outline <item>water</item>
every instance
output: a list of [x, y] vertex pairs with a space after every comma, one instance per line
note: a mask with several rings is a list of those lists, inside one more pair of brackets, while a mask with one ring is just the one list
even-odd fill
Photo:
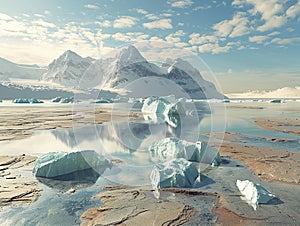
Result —
[[[277, 105], [257, 102], [253, 103], [211, 103], [199, 102], [193, 107], [187, 107], [186, 116], [182, 118], [182, 124], [176, 128], [161, 122], [146, 121], [143, 117], [114, 121], [98, 125], [35, 132], [32, 137], [21, 140], [0, 142], [0, 155], [17, 155], [22, 154], [39, 156], [52, 151], [63, 151], [67, 152], [79, 150], [94, 150], [110, 159], [117, 159], [120, 163], [115, 165], [112, 169], [108, 169], [97, 179], [88, 183], [77, 185], [54, 181], [42, 181], [38, 183], [43, 189], [41, 197], [34, 204], [15, 207], [6, 207], [0, 210], [0, 222], [10, 225], [80, 225], [79, 217], [87, 209], [100, 206], [102, 201], [91, 197], [102, 191], [101, 186], [112, 184], [123, 184], [135, 186], [142, 186], [149, 185], [149, 176], [154, 163], [147, 149], [154, 142], [166, 137], [175, 136], [193, 142], [203, 139], [209, 142], [214, 141], [207, 136], [199, 135], [199, 132], [222, 132], [226, 131], [238, 133], [237, 137], [239, 144], [292, 151], [299, 151], [299, 136], [280, 132], [263, 130], [254, 124], [253, 118], [260, 117], [299, 117], [300, 102], [291, 102]], [[287, 138], [295, 141], [281, 143], [269, 141], [261, 137]], [[119, 105], [114, 107], [120, 112], [128, 112], [133, 106]], [[79, 188], [74, 194], [65, 194], [66, 190], [75, 186]], [[228, 107], [226, 112], [224, 106]], [[247, 109], [244, 107], [253, 107]]]

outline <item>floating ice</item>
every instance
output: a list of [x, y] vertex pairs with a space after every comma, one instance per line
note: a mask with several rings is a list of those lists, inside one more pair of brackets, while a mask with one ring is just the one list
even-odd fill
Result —
[[180, 116], [183, 112], [181, 104], [177, 101], [176, 101], [174, 96], [162, 97], [154, 97], [152, 96], [145, 99], [141, 110], [144, 114], [145, 121], [146, 120], [150, 120], [156, 123], [162, 121], [166, 121], [169, 125], [173, 127], [177, 127], [180, 122]]
[[61, 103], [73, 103], [74, 102], [74, 98], [72, 97], [68, 97], [66, 98], [62, 98], [60, 102]]
[[60, 97], [56, 97], [52, 99], [51, 98], [51, 102], [56, 103], [60, 102], [62, 98]]
[[156, 158], [161, 161], [169, 160], [175, 158], [183, 158], [189, 161], [199, 162], [203, 160], [203, 156], [206, 155], [210, 157], [205, 159], [206, 163], [212, 164], [212, 166], [218, 166], [222, 160], [218, 151], [210, 146], [205, 142], [201, 142], [199, 141], [195, 143], [188, 142], [174, 137], [165, 138], [157, 142], [153, 142], [149, 149], [151, 156]]
[[259, 184], [256, 184], [248, 180], [240, 181], [242, 180], [237, 180], [236, 184], [241, 193], [244, 197], [241, 198], [244, 200], [256, 210], [258, 204], [266, 204], [268, 203], [273, 199], [277, 197], [275, 196], [268, 191]]
[[34, 104], [39, 103], [45, 103], [43, 101], [33, 98], [31, 100], [30, 98], [30, 103]]
[[155, 165], [151, 173], [150, 178], [152, 186], [155, 189], [161, 188], [176, 187], [193, 187], [196, 181], [200, 179], [200, 174], [198, 170], [194, 164], [190, 162], [183, 158], [179, 158], [177, 159], [173, 159], [166, 162]]
[[27, 99], [17, 98], [19, 99], [15, 99], [14, 98], [13, 103], [30, 103], [30, 101], [31, 100]]
[[103, 98], [100, 99], [94, 102], [98, 104], [99, 103], [113, 103], [113, 99]]
[[270, 103], [281, 103], [283, 101], [280, 99], [273, 99], [275, 100], [270, 100]]
[[111, 166], [111, 162], [92, 150], [83, 150], [85, 151], [69, 152], [51, 152], [44, 155], [40, 157], [36, 160], [33, 172], [36, 177], [54, 178], [65, 175], [90, 169], [100, 173], [103, 169]]

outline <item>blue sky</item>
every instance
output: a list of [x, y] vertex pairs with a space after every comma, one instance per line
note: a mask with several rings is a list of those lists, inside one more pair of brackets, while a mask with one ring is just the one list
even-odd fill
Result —
[[[169, 43], [180, 49], [191, 51], [203, 59], [214, 73], [225, 93], [252, 90], [267, 90], [279, 88], [286, 86], [300, 86], [300, 0], [227, 0], [221, 1], [203, 0], [155, 0], [151, 1], [141, 0], [45, 0], [11, 0], [0, 2], [0, 57], [19, 63], [46, 65], [69, 48], [83, 56], [99, 57], [100, 53], [123, 45], [150, 40]], [[164, 55], [160, 54], [162, 58], [168, 57], [169, 52]]]

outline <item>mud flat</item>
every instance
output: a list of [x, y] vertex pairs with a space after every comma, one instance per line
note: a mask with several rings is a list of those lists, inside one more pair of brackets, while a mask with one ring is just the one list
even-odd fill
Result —
[[292, 134], [300, 136], [300, 119], [294, 118], [255, 118], [254, 121], [257, 125], [266, 130], [274, 130], [278, 131]]
[[22, 139], [31, 136], [35, 130], [46, 130], [60, 128], [70, 128], [74, 126], [86, 125], [93, 124], [98, 124], [109, 121], [112, 119], [117, 120], [128, 116], [129, 115], [116, 114], [112, 114], [111, 109], [104, 109], [82, 108], [78, 107], [74, 108], [70, 107], [60, 108], [53, 108], [48, 107], [38, 108], [33, 108], [12, 107], [8, 108], [0, 108], [0, 141], [9, 140]]
[[0, 156], [0, 208], [7, 205], [18, 205], [27, 203], [31, 203], [37, 200], [40, 195], [41, 190], [38, 186], [38, 181], [31, 176], [31, 171], [34, 165], [36, 157], [28, 156]]

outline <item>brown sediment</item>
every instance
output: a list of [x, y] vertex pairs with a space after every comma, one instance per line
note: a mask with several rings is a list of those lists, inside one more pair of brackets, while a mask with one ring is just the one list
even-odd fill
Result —
[[21, 175], [25, 173], [30, 173], [34, 165], [35, 157], [29, 156], [0, 156], [0, 207], [8, 205], [17, 205], [26, 203], [30, 203], [36, 201], [40, 195], [41, 190], [38, 186], [38, 181], [34, 178]]
[[60, 108], [53, 108], [48, 107], [40, 108], [26, 108], [17, 107], [13, 108], [0, 108], [0, 141], [19, 139], [25, 138], [31, 136], [35, 130], [46, 130], [60, 128], [70, 128], [74, 126], [97, 124], [113, 120], [118, 120], [125, 117], [136, 117], [132, 112], [130, 115], [125, 114], [123, 115], [120, 113], [116, 114], [111, 112], [111, 109], [99, 109], [78, 107]]
[[189, 221], [194, 214], [194, 209], [190, 205], [174, 200], [159, 200], [149, 195], [149, 190], [145, 190], [138, 188], [127, 188], [123, 186], [118, 186], [117, 188], [111, 187], [106, 191], [95, 196], [104, 202], [104, 205], [98, 208], [93, 208], [86, 211], [81, 217], [82, 225], [141, 225], [141, 223], [146, 226], [147, 225], [180, 225]]
[[254, 121], [257, 125], [266, 130], [273, 130], [288, 133], [300, 136], [300, 119], [294, 118], [255, 118]]
[[[229, 143], [223, 143], [220, 147], [219, 151], [222, 156], [228, 156], [235, 159], [242, 161], [256, 173], [260, 177], [269, 181], [277, 181], [281, 182], [299, 184], [300, 182], [300, 152], [292, 152], [284, 150], [277, 150], [265, 148], [261, 148], [252, 146], [243, 146], [235, 144]], [[218, 144], [214, 144], [217, 146]]]
[[244, 226], [249, 225], [249, 226], [253, 225], [260, 226], [258, 225], [263, 225], [263, 221], [259, 219], [255, 219], [242, 216], [241, 216], [234, 212], [226, 208], [226, 201], [223, 196], [219, 196], [219, 202], [215, 208], [214, 207], [214, 212], [218, 215], [217, 222], [215, 222], [219, 225], [226, 226]]

